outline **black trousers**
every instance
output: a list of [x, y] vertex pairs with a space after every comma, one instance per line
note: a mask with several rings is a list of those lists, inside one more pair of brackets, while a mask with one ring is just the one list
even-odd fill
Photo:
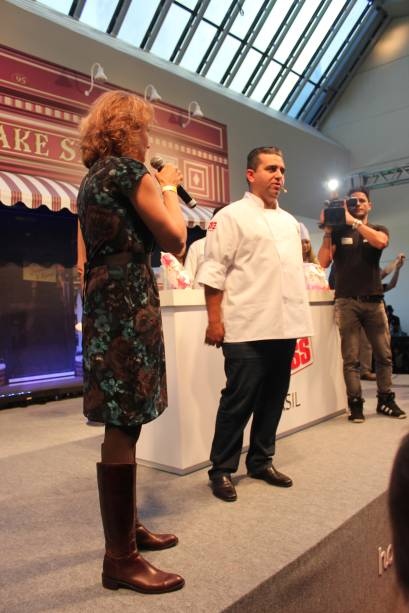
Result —
[[288, 391], [291, 371], [291, 364], [297, 339], [286, 339], [232, 343], [224, 343], [223, 350], [225, 361], [226, 387], [222, 390], [211, 451], [210, 459], [213, 465], [209, 472], [210, 478], [236, 472], [238, 467], [242, 448], [244, 430], [252, 413], [253, 417], [250, 438], [250, 444], [246, 459], [247, 472], [254, 473], [271, 466], [275, 448], [276, 431], [281, 417], [284, 401]]

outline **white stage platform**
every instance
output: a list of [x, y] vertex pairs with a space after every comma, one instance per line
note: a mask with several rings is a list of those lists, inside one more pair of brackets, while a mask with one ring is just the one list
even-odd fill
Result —
[[[157, 566], [183, 574], [187, 586], [181, 591], [159, 596], [146, 596], [123, 590], [114, 593], [100, 586], [102, 539], [94, 470], [103, 430], [85, 426], [79, 398], [0, 412], [0, 521], [3, 556], [0, 561], [0, 608], [8, 613], [42, 612], [81, 613], [137, 611], [141, 613], [214, 613], [224, 611], [247, 613], [404, 613], [395, 584], [393, 566], [378, 575], [378, 547], [385, 551], [390, 541], [384, 501], [392, 461], [401, 438], [409, 429], [409, 420], [395, 421], [375, 414], [375, 385], [366, 383], [366, 423], [352, 425], [343, 415], [283, 438], [278, 443], [276, 466], [294, 478], [294, 487], [286, 491], [246, 477], [243, 464], [236, 478], [238, 502], [227, 504], [211, 496], [205, 469], [183, 477], [140, 466], [138, 496], [141, 516], [153, 529], [174, 530], [181, 540], [177, 548], [145, 554]], [[409, 411], [409, 387], [404, 376], [395, 377], [398, 402]]]
[[[178, 474], [185, 474], [207, 466], [221, 390], [225, 384], [224, 361], [222, 351], [204, 344], [207, 317], [203, 290], [167, 290], [160, 292], [166, 356], [167, 382], [169, 407], [162, 417], [146, 426], [144, 439], [140, 443], [137, 451], [139, 463]], [[278, 432], [279, 437], [339, 414], [345, 410], [347, 403], [343, 378], [339, 336], [334, 320], [333, 291], [309, 291], [314, 331], [314, 337], [299, 339], [293, 361], [290, 386]], [[248, 444], [250, 423], [245, 431], [244, 446]]]

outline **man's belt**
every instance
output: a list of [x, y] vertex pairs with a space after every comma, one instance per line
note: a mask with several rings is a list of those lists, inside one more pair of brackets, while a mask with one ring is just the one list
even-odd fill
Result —
[[150, 260], [150, 255], [144, 253], [122, 252], [113, 254], [96, 256], [90, 260], [92, 261], [85, 263], [88, 270], [96, 267], [105, 265], [112, 266], [124, 266], [130, 263], [141, 264], [148, 264]]
[[347, 296], [344, 298], [352, 299], [356, 300], [360, 302], [375, 303], [379, 303], [383, 301], [383, 295], [361, 295], [357, 296]]

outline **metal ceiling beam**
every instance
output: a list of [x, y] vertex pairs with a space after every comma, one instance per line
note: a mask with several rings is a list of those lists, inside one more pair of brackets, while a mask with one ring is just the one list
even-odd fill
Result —
[[[345, 56], [345, 51], [349, 49], [349, 44], [352, 40], [357, 41], [359, 40], [358, 34], [361, 27], [371, 10], [371, 7], [368, 5], [362, 14], [360, 20], [355, 23], [347, 38], [345, 38], [339, 50], [317, 83], [315, 89], [304, 104], [299, 113], [298, 117], [302, 120], [310, 115], [314, 106], [320, 106], [321, 102], [317, 105], [317, 99], [323, 95], [329, 103], [336, 94], [335, 88], [337, 84], [336, 76], [337, 70], [342, 68], [342, 72], [347, 71], [348, 60]], [[351, 62], [352, 54], [349, 58]]]
[[253, 21], [246, 35], [242, 41], [231, 62], [222, 78], [221, 83], [227, 87], [231, 84], [240, 68], [245, 58], [252, 47], [258, 35], [270, 14], [277, 0], [265, 0]]
[[119, 0], [116, 8], [112, 17], [109, 25], [106, 32], [115, 38], [119, 32], [121, 28], [127, 13], [131, 4], [132, 0]]
[[274, 58], [274, 55], [284, 39], [295, 20], [303, 5], [304, 0], [295, 0], [291, 5], [281, 24], [265, 51], [261, 60], [254, 70], [242, 91], [242, 93], [249, 97], [251, 96], [268, 67], [270, 63]]
[[226, 14], [217, 30], [216, 34], [202, 59], [196, 72], [205, 77], [212, 64], [231, 28], [237, 16], [242, 10], [242, 5], [235, 0], [233, 0]]
[[69, 16], [75, 18], [73, 19], [79, 20], [86, 2], [86, 0], [74, 0], [71, 6], [68, 14]]
[[362, 185], [371, 190], [409, 183], [409, 162], [396, 167], [372, 171], [363, 171], [351, 174], [348, 178], [352, 188]]
[[322, 18], [330, 5], [332, 0], [321, 0], [320, 4], [319, 4], [290, 53], [284, 65], [274, 80], [269, 90], [265, 95], [262, 102], [269, 106], [272, 102], [284, 83], [302, 52], [309, 41], [311, 36], [319, 22]]
[[146, 51], [150, 51], [157, 37], [165, 19], [172, 5], [172, 0], [161, 0], [142, 41], [140, 47]]
[[191, 16], [178, 41], [170, 58], [170, 61], [179, 65], [195, 33], [201, 22], [205, 12], [211, 0], [198, 0], [195, 8], [192, 12]]
[[298, 117], [313, 126], [318, 126], [336, 99], [342, 94], [357, 68], [378, 40], [381, 33], [390, 21], [385, 11], [377, 6], [368, 6], [361, 19], [356, 24], [349, 36], [344, 42], [341, 49], [320, 80], [317, 89], [307, 101]]
[[306, 85], [332, 43], [351, 11], [354, 5], [353, 0], [347, 0], [341, 10], [337, 17], [308, 64], [306, 68], [303, 72], [302, 77], [292, 90], [281, 109], [283, 113], [288, 113]]

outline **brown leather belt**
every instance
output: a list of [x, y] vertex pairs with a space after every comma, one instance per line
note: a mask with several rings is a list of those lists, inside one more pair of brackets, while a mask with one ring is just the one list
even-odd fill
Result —
[[96, 256], [89, 261], [85, 263], [84, 272], [84, 282], [82, 296], [84, 302], [91, 270], [99, 266], [125, 266], [130, 263], [145, 265], [150, 264], [150, 254], [143, 253], [123, 252], [113, 254]]
[[356, 300], [360, 302], [375, 303], [379, 303], [383, 301], [383, 295], [362, 295], [358, 296], [347, 296], [344, 298], [352, 299]]
[[131, 262], [137, 264], [148, 264], [150, 260], [150, 255], [144, 253], [122, 252], [113, 254], [96, 256], [90, 260], [92, 261], [86, 263], [87, 268], [90, 269], [100, 266], [106, 265], [111, 266], [124, 266]]

